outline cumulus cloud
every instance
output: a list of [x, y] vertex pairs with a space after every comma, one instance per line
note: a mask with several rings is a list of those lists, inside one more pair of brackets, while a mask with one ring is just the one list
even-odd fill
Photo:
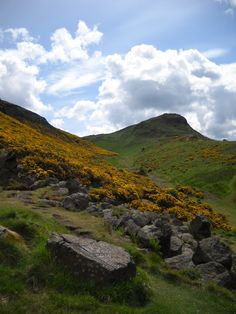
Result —
[[[166, 112], [175, 112], [186, 116], [195, 128], [206, 135], [215, 138], [236, 138], [236, 108], [235, 104], [236, 94], [236, 63], [221, 65], [214, 63], [213, 59], [228, 52], [219, 48], [206, 51], [202, 53], [195, 49], [181, 50], [170, 50], [162, 51], [151, 45], [139, 45], [132, 47], [125, 55], [115, 54], [104, 56], [100, 52], [89, 49], [90, 45], [100, 43], [103, 34], [95, 26], [90, 28], [81, 20], [74, 35], [64, 28], [56, 30], [51, 37], [51, 47], [48, 51], [41, 44], [21, 37], [30, 35], [24, 31], [16, 32], [15, 38], [21, 38], [15, 42], [15, 48], [0, 50], [0, 97], [41, 113], [51, 110], [51, 123], [57, 127], [67, 129], [72, 124], [76, 125], [79, 135], [111, 132], [129, 125]], [[67, 105], [61, 108], [56, 108], [44, 103], [40, 97], [62, 97], [75, 91], [74, 101], [67, 100]], [[98, 90], [93, 92], [90, 98], [80, 96], [80, 90], [95, 83], [99, 84]], [[46, 65], [51, 65], [46, 67], [48, 72], [42, 76], [40, 69]]]
[[[33, 38], [25, 28], [10, 29], [0, 30], [0, 39], [15, 45], [14, 48], [0, 49], [0, 96], [9, 101], [14, 102], [40, 113], [46, 112], [52, 110], [52, 106], [43, 103], [40, 96], [47, 91], [51, 94], [56, 94], [59, 92], [65, 92], [85, 86], [89, 85], [101, 79], [101, 71], [99, 70], [101, 62], [101, 53], [97, 52], [90, 56], [87, 50], [89, 45], [100, 43], [103, 34], [94, 26], [91, 30], [83, 21], [79, 21], [74, 37], [64, 28], [58, 29], [51, 35], [51, 47], [48, 51], [41, 45], [35, 42]], [[44, 78], [40, 78], [40, 74], [41, 66], [45, 64], [53, 64], [53, 75], [47, 74]], [[63, 65], [63, 71], [60, 66]]]
[[160, 114], [164, 112], [176, 112], [184, 115], [190, 119], [194, 127], [208, 136], [216, 138], [231, 137], [235, 134], [234, 129], [236, 117], [236, 109], [235, 105], [236, 93], [236, 63], [228, 65], [218, 65], [211, 61], [203, 54], [196, 50], [173, 50], [161, 51], [150, 45], [140, 45], [132, 48], [126, 55], [122, 56], [117, 54], [111, 55], [106, 58], [106, 75], [99, 88], [98, 98], [96, 102], [79, 102], [71, 107], [65, 107], [59, 112], [60, 116], [87, 122], [83, 133], [92, 133], [112, 131]]

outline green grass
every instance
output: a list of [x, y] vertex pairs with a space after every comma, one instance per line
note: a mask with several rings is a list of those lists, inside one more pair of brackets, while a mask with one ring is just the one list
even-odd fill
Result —
[[[1, 280], [0, 289], [0, 313], [7, 314], [29, 314], [33, 313], [38, 314], [50, 313], [55, 314], [91, 313], [98, 314], [154, 314], [158, 313], [162, 314], [229, 313], [236, 313], [236, 294], [223, 289], [200, 287], [195, 283], [196, 274], [190, 271], [174, 272], [166, 269], [161, 258], [154, 252], [147, 253], [125, 238], [121, 232], [108, 231], [101, 218], [84, 213], [70, 212], [55, 208], [34, 212], [29, 206], [25, 206], [11, 198], [7, 197], [6, 193], [0, 192], [0, 224], [8, 227], [18, 232], [24, 237], [27, 247], [7, 241], [0, 241], [0, 276]], [[47, 239], [51, 232], [68, 233], [66, 229], [58, 224], [52, 215], [58, 213], [71, 220], [83, 230], [91, 232], [95, 238], [101, 239], [124, 247], [134, 258], [138, 266], [137, 275], [134, 280], [114, 285], [102, 286], [97, 286], [91, 283], [78, 282], [60, 266], [56, 262], [45, 247]]]
[[[166, 124], [164, 132], [162, 126], [152, 134], [152, 129], [153, 125], [149, 125], [148, 121], [143, 125], [138, 125], [138, 131], [136, 126], [132, 126], [117, 132], [105, 135], [99, 135], [87, 138], [97, 145], [110, 150], [117, 152], [118, 156], [109, 158], [109, 160], [115, 167], [126, 167], [135, 171], [141, 171], [152, 179], [160, 186], [173, 187], [178, 184], [193, 186], [207, 193], [213, 194], [218, 197], [209, 197], [212, 204], [220, 211], [228, 216], [232, 224], [236, 225], [236, 210], [235, 206], [236, 200], [236, 142], [224, 141], [215, 141], [205, 138], [198, 138], [183, 136], [183, 130], [174, 129]], [[150, 132], [149, 136], [144, 137], [145, 132]], [[175, 133], [177, 136], [169, 137]]]

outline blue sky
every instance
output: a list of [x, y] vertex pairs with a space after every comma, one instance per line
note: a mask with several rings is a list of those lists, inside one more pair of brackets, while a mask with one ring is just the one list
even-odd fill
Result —
[[78, 135], [84, 135], [92, 133], [110, 132], [165, 112], [175, 112], [185, 115], [193, 126], [205, 134], [214, 138], [223, 138], [236, 139], [236, 0], [154, 0], [119, 1], [43, 0], [39, 1], [21, 0], [0, 0], [0, 97], [38, 112], [55, 125]]

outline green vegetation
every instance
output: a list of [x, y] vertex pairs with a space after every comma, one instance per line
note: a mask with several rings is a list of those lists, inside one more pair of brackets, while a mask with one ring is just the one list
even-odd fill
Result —
[[236, 142], [224, 141], [213, 141], [200, 135], [184, 123], [172, 124], [167, 120], [163, 122], [163, 115], [161, 121], [157, 118], [145, 121], [137, 125], [129, 127], [111, 134], [92, 136], [86, 138], [102, 148], [111, 150], [119, 154], [113, 157], [109, 157], [110, 162], [117, 167], [126, 167], [135, 170], [141, 174], [147, 175], [156, 182], [159, 186], [174, 186], [178, 184], [190, 185], [212, 194], [216, 195], [218, 199], [209, 195], [210, 202], [220, 209], [218, 210], [228, 215], [232, 222], [235, 222], [236, 216], [235, 210], [236, 192]]
[[[0, 192], [1, 203], [0, 208], [0, 224], [18, 232], [24, 239], [26, 245], [4, 240], [0, 240], [0, 274], [1, 278], [0, 293], [0, 313], [7, 314], [15, 313], [24, 314], [32, 313], [41, 314], [47, 313], [58, 314], [91, 313], [134, 314], [167, 313], [171, 314], [218, 313], [236, 313], [236, 297], [235, 293], [213, 286], [200, 287], [195, 283], [199, 276], [192, 270], [177, 272], [166, 269], [160, 257], [155, 252], [146, 252], [138, 248], [120, 233], [114, 231], [108, 232], [102, 219], [85, 213], [68, 212], [58, 208], [45, 208], [33, 210], [31, 205], [26, 206], [15, 200], [10, 192]], [[91, 283], [82, 283], [77, 281], [61, 267], [57, 265], [55, 261], [45, 247], [47, 238], [51, 232], [69, 233], [66, 229], [57, 222], [55, 218], [56, 214], [72, 220], [80, 229], [92, 233], [95, 238], [104, 240], [124, 247], [134, 258], [138, 266], [137, 276], [134, 280], [120, 284], [104, 286], [96, 286]], [[34, 203], [37, 203], [40, 190], [33, 192]], [[40, 191], [43, 195], [46, 191], [46, 187]]]

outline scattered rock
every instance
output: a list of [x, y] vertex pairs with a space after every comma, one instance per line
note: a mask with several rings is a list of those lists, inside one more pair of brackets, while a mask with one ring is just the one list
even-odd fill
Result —
[[175, 236], [172, 235], [170, 239], [170, 244], [169, 253], [169, 257], [174, 257], [172, 256], [180, 255], [182, 251], [183, 242], [179, 237]]
[[57, 195], [64, 196], [65, 196], [69, 194], [69, 192], [68, 188], [64, 187], [60, 187], [57, 192], [59, 194]]
[[194, 253], [190, 250], [186, 250], [180, 255], [178, 255], [170, 258], [166, 258], [165, 261], [170, 268], [178, 270], [181, 269], [185, 269], [192, 268], [194, 265], [192, 260], [193, 254]]
[[102, 241], [97, 241], [89, 238], [72, 236], [73, 235], [62, 235], [52, 234], [47, 243], [47, 247], [55, 256], [58, 262], [68, 269], [78, 280], [92, 280], [96, 282], [110, 282], [125, 281], [135, 276], [136, 272], [136, 266], [129, 254], [121, 248]]
[[45, 187], [51, 184], [54, 184], [58, 182], [58, 179], [54, 178], [48, 178], [50, 179], [39, 180], [35, 181], [30, 187], [31, 190], [34, 190]]
[[112, 209], [107, 209], [103, 210], [103, 213], [105, 222], [106, 222], [111, 225], [114, 229], [117, 227], [118, 219], [117, 217], [112, 215]]
[[151, 241], [156, 239], [159, 243], [161, 248], [161, 252], [165, 255], [168, 255], [170, 244], [171, 230], [170, 226], [167, 222], [163, 221], [159, 219], [155, 221], [155, 225], [147, 225], [140, 229], [137, 235], [137, 237], [140, 243], [146, 248], [151, 248]]
[[210, 262], [196, 266], [196, 268], [200, 273], [202, 276], [202, 280], [205, 281], [213, 281], [222, 286], [227, 287], [231, 284], [231, 276], [228, 270], [221, 264], [214, 261], [212, 261]]
[[184, 234], [179, 234], [179, 235], [183, 241], [184, 243], [184, 247], [190, 248], [191, 250], [195, 252], [197, 248], [198, 244], [199, 243], [195, 240], [194, 239], [192, 235], [188, 233], [182, 233]]
[[137, 211], [136, 213], [132, 215], [132, 220], [133, 218], [134, 223], [140, 227], [144, 227], [144, 226], [149, 224], [151, 221], [150, 217], [144, 213]]
[[199, 264], [206, 263], [213, 261], [221, 264], [226, 268], [230, 270], [230, 269], [232, 265], [232, 253], [230, 248], [216, 237], [209, 237], [211, 238], [207, 238], [200, 241], [196, 251], [193, 257], [193, 260], [195, 264]]
[[130, 219], [130, 221], [129, 219], [126, 223], [126, 225], [125, 229], [126, 233], [130, 235], [132, 239], [135, 239], [140, 229], [140, 228], [134, 221]]
[[75, 211], [80, 211], [84, 210], [88, 207], [89, 203], [89, 198], [87, 194], [83, 193], [75, 193], [71, 195], [66, 197], [63, 201], [61, 206], [68, 210]]
[[87, 191], [85, 187], [81, 185], [81, 184], [78, 180], [74, 178], [71, 178], [67, 180], [65, 186], [69, 191], [70, 195], [72, 192], [72, 194], [80, 192], [81, 193], [87, 193]]
[[193, 235], [195, 239], [200, 240], [207, 238], [211, 236], [211, 225], [208, 219], [205, 217], [201, 215], [197, 216], [190, 222], [190, 231], [192, 235]]

